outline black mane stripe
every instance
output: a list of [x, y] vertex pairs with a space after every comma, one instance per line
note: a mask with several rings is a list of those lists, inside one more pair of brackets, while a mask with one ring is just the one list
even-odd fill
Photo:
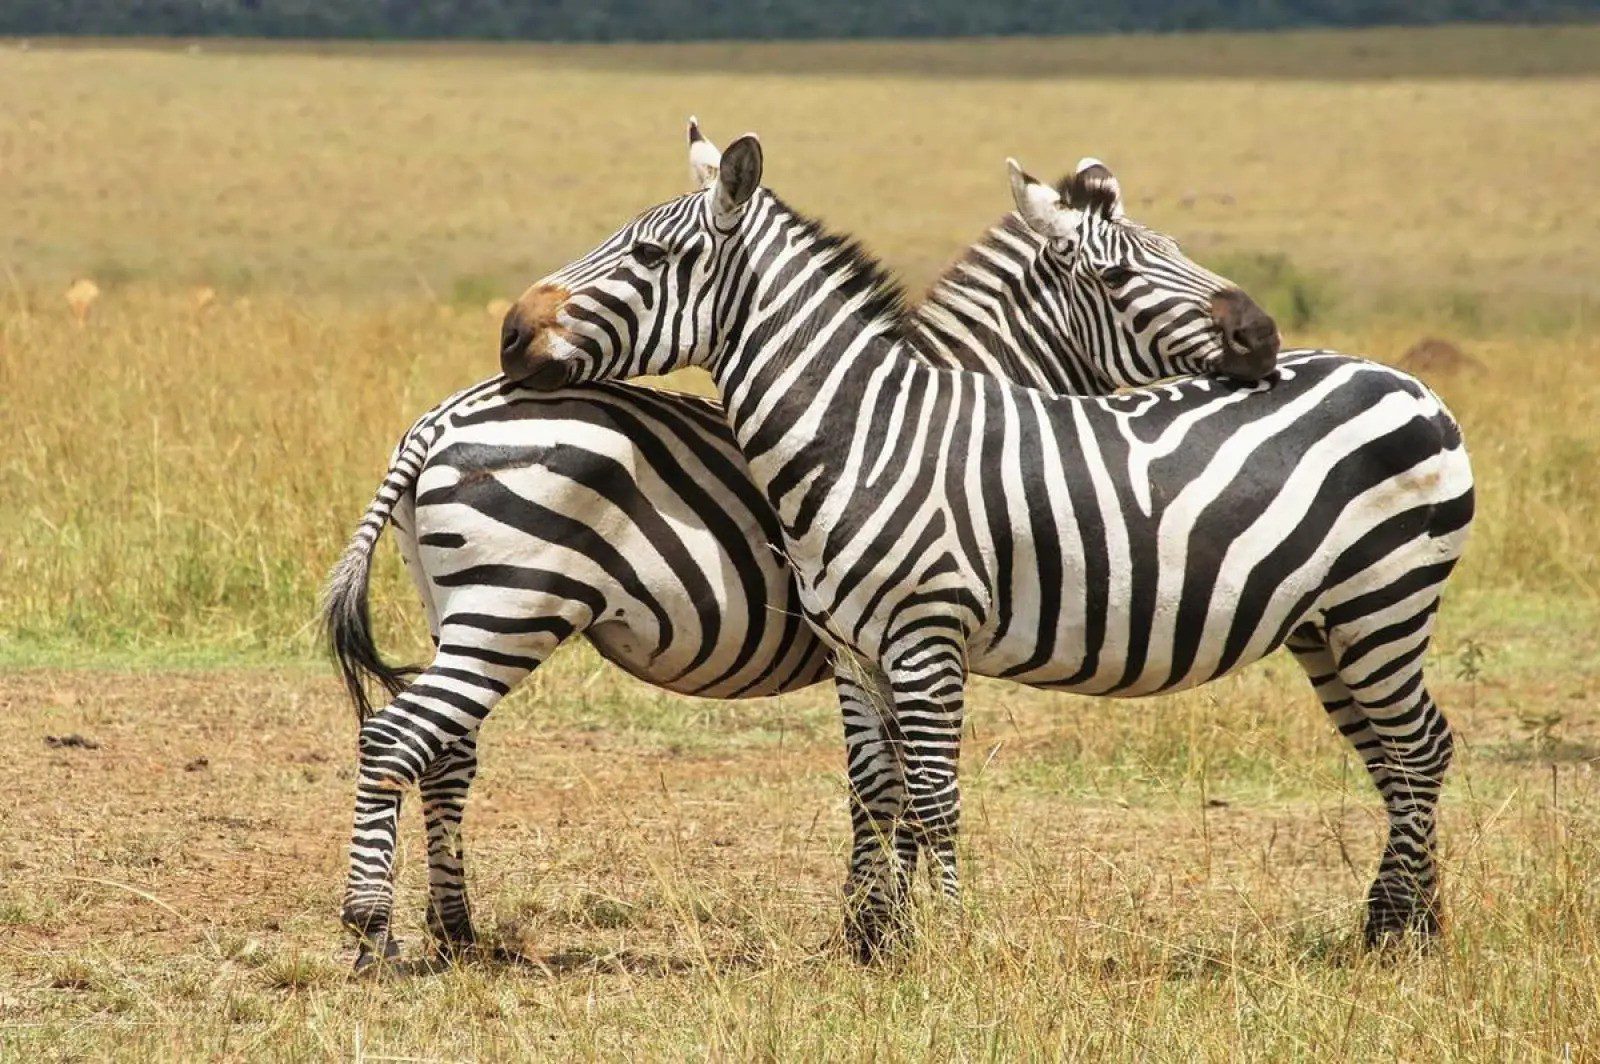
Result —
[[909, 305], [904, 286], [858, 238], [830, 230], [823, 222], [793, 208], [775, 194], [768, 191], [775, 207], [787, 214], [799, 226], [801, 233], [821, 257], [829, 257], [840, 270], [857, 278], [868, 291], [861, 307], [863, 312], [874, 318], [886, 319], [892, 323], [896, 336], [904, 337], [910, 330], [914, 314]]

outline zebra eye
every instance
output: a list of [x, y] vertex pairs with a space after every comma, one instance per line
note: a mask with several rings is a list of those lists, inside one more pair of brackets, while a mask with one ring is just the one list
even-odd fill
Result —
[[632, 251], [634, 258], [642, 265], [647, 268], [653, 268], [659, 265], [665, 260], [667, 253], [666, 249], [659, 245], [644, 241], [639, 241], [634, 244]]
[[1133, 271], [1123, 266], [1113, 264], [1104, 266], [1098, 271], [1101, 278], [1107, 285], [1119, 288], [1133, 279]]

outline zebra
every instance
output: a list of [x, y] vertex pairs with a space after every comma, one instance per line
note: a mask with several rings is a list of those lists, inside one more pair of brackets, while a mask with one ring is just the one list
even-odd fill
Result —
[[[1290, 352], [1254, 384], [1195, 377], [1116, 397], [1062, 397], [921, 361], [897, 313], [898, 295], [874, 259], [762, 188], [763, 150], [752, 135], [726, 149], [715, 187], [645, 210], [592, 252], [530, 287], [521, 304], [542, 307], [544, 329], [512, 353], [533, 387], [567, 386], [701, 365], [712, 374], [740, 452], [777, 515], [807, 617], [857, 670], [885, 713], [853, 720], [849, 759], [871, 764], [854, 782], [873, 816], [873, 849], [852, 852], [847, 926], [864, 958], [904, 938], [908, 881], [898, 852], [908, 836], [948, 867], [960, 818], [958, 765], [968, 673], [1086, 694], [1133, 697], [1197, 686], [1287, 646], [1304, 668], [1329, 714], [1363, 760], [1386, 806], [1389, 833], [1366, 904], [1365, 941], [1372, 946], [1439, 935], [1435, 811], [1453, 747], [1450, 726], [1424, 684], [1423, 664], [1444, 582], [1464, 548], [1475, 501], [1461, 429], [1437, 397], [1411, 375], [1328, 350]], [[1128, 220], [1117, 179], [1098, 163], [1079, 170], [1070, 202], [1008, 160], [1013, 198], [1067, 284], [1065, 334], [1095, 347], [1197, 352], [1228, 342], [1204, 308], [1234, 298], [1184, 259], [1171, 239]]]
[[[606, 657], [639, 678], [677, 693], [730, 698], [770, 695], [806, 687], [831, 675], [830, 650], [805, 623], [773, 513], [751, 480], [716, 403], [676, 393], [610, 383], [546, 394], [514, 381], [516, 365], [508, 373], [459, 392], [417, 420], [397, 446], [384, 482], [329, 581], [324, 604], [326, 628], [361, 724], [362, 766], [343, 920], [360, 935], [359, 968], [399, 949], [388, 930], [395, 825], [402, 787], [420, 786], [427, 837], [430, 936], [445, 954], [463, 954], [476, 943], [463, 871], [462, 817], [476, 768], [476, 729], [500, 698], [566, 640], [582, 634]], [[1059, 285], [1040, 236], [1013, 212], [949, 268], [908, 322], [920, 359], [1008, 378], [1053, 391], [1102, 393], [1162, 377], [1208, 371], [1249, 379], [1270, 367], [1276, 334], [1258, 327], [1265, 313], [1241, 297], [1218, 327], [1257, 331], [1252, 342], [1197, 352], [1089, 349], [1059, 344]], [[391, 520], [436, 642], [436, 658], [416, 681], [378, 656], [367, 618], [367, 577], [377, 538]], [[689, 149], [694, 186], [707, 189], [716, 179], [718, 152], [690, 121]], [[506, 316], [507, 351], [531, 325], [526, 302]], [[364, 679], [376, 679], [393, 700], [379, 711], [368, 699]], [[847, 725], [866, 711], [847, 684]], [[858, 834], [871, 829], [864, 812], [854, 811]]]

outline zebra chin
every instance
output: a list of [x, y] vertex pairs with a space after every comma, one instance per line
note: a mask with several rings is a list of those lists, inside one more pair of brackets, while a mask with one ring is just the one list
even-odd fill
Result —
[[548, 357], [524, 358], [503, 357], [501, 369], [503, 374], [512, 382], [538, 392], [554, 391], [575, 383], [577, 364], [572, 361]]

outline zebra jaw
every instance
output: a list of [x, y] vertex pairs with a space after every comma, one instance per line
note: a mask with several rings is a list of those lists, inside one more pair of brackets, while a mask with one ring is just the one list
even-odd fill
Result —
[[533, 363], [532, 368], [522, 375], [516, 376], [507, 375], [516, 383], [537, 392], [548, 392], [558, 390], [572, 382], [574, 363], [554, 358], [544, 358]]

